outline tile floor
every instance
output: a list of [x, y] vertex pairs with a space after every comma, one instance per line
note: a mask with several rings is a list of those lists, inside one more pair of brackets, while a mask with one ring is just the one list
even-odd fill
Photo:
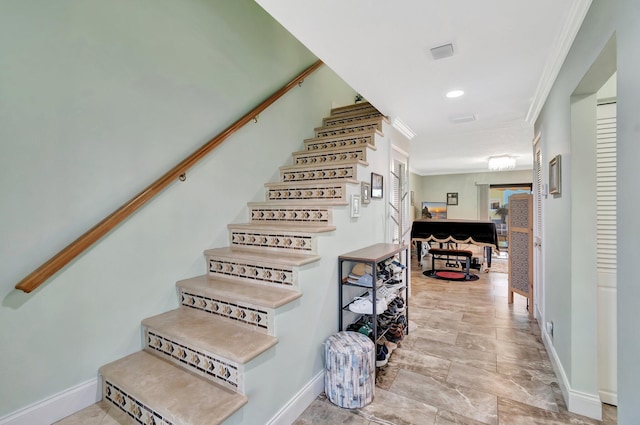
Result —
[[[616, 408], [604, 405], [602, 422], [568, 413], [559, 386], [541, 339], [537, 323], [529, 320], [524, 299], [517, 296], [513, 306], [507, 305], [507, 274], [495, 272], [501, 268], [498, 263], [490, 273], [479, 273], [480, 280], [472, 282], [451, 282], [431, 279], [422, 275], [420, 265], [414, 260], [412, 275], [412, 297], [410, 301], [410, 319], [416, 327], [391, 357], [388, 365], [379, 371], [375, 400], [363, 409], [349, 410], [337, 407], [320, 395], [293, 425], [329, 425], [340, 424], [363, 425], [483, 425], [575, 425], [616, 425]], [[61, 421], [58, 425], [130, 425], [129, 419], [119, 410], [102, 401]]]
[[558, 425], [563, 424], [582, 425], [617, 424], [615, 407], [603, 405], [603, 422], [576, 415], [568, 412], [546, 351], [536, 322], [529, 319], [525, 299], [517, 295], [513, 306], [507, 304], [507, 274], [494, 271], [487, 273], [478, 272], [480, 279], [472, 282], [451, 282], [424, 277], [419, 263], [414, 259], [412, 274], [412, 294], [409, 314], [415, 328], [391, 357], [387, 366], [379, 370], [375, 399], [370, 405], [358, 410], [342, 409], [332, 404], [322, 395], [298, 418], [294, 425], [342, 424], [365, 425], [383, 424], [390, 425]]

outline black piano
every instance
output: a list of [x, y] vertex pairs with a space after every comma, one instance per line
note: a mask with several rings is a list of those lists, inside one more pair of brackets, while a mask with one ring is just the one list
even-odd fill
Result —
[[472, 244], [484, 247], [488, 267], [491, 267], [491, 257], [493, 248], [499, 251], [498, 244], [498, 237], [495, 223], [491, 221], [467, 220], [443, 219], [445, 220], [433, 219], [423, 219], [413, 221], [411, 235], [411, 239], [417, 242], [418, 255], [421, 260], [422, 256], [422, 242], [433, 243], [441, 243]]

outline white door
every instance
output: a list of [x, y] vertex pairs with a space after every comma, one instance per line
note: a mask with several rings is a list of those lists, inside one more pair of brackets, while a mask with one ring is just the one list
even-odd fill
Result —
[[597, 279], [598, 315], [598, 370], [599, 392], [601, 400], [605, 403], [617, 405], [617, 265], [617, 257], [616, 188], [617, 184], [616, 171], [617, 167], [616, 148], [616, 102], [598, 105], [597, 120], [596, 173], [597, 196]]
[[542, 156], [540, 138], [539, 133], [534, 140], [533, 144], [534, 150], [534, 179], [533, 196], [534, 206], [533, 211], [534, 217], [533, 224], [533, 266], [534, 292], [537, 296], [534, 298], [533, 311], [534, 316], [541, 325], [544, 317], [544, 300], [543, 274], [542, 247], [542, 229], [543, 225], [542, 208], [543, 191], [542, 162]]

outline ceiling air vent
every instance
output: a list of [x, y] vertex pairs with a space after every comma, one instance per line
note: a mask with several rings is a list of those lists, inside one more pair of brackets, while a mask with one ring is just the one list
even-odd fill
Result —
[[458, 124], [470, 122], [477, 120], [477, 116], [474, 114], [466, 114], [462, 115], [450, 116], [450, 121], [455, 124]]
[[453, 45], [451, 43], [436, 47], [430, 49], [431, 53], [432, 56], [434, 60], [437, 60], [452, 56], [454, 54]]

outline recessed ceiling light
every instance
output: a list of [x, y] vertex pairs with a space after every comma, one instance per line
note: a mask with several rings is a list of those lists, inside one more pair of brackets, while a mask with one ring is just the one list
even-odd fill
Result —
[[455, 98], [464, 95], [464, 91], [462, 90], [453, 90], [447, 93], [446, 92], [446, 97], [449, 98]]

